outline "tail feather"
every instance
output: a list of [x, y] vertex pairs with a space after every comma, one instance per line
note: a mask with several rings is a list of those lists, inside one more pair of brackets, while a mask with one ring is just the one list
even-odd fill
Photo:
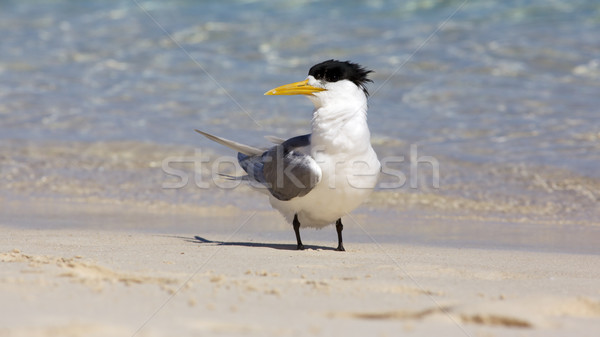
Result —
[[236, 151], [244, 154], [249, 156], [260, 155], [266, 150], [250, 146], [233, 141], [223, 138], [212, 135], [202, 131], [196, 129], [195, 131], [213, 141], [228, 147]]

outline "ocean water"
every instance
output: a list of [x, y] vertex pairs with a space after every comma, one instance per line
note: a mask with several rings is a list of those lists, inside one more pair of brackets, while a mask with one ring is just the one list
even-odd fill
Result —
[[[390, 168], [402, 171], [406, 182], [393, 175], [384, 175], [377, 191], [361, 212], [418, 211], [533, 219], [559, 224], [598, 225], [600, 213], [600, 2], [593, 0], [559, 1], [351, 1], [347, 2], [281, 1], [274, 3], [251, 1], [55, 1], [4, 1], [0, 2], [0, 198], [8, 215], [10, 201], [26, 205], [36, 200], [115, 205], [130, 202], [160, 208], [180, 205], [204, 207], [233, 205], [242, 209], [269, 210], [268, 202], [248, 202], [249, 189], [221, 189], [212, 180], [206, 189], [196, 180], [207, 180], [218, 154], [233, 154], [192, 132], [197, 128], [254, 145], [267, 145], [263, 135], [289, 136], [309, 132], [312, 104], [303, 97], [264, 97], [263, 92], [282, 84], [304, 79], [311, 65], [329, 59], [353, 60], [375, 71], [370, 87], [369, 120], [374, 146], [381, 159], [390, 157]], [[411, 146], [416, 149], [415, 158], [433, 158], [439, 165], [439, 187], [434, 186], [430, 164], [423, 162], [416, 176], [410, 177]], [[184, 188], [173, 188], [179, 178], [162, 170], [166, 163], [193, 177]], [[205, 155], [211, 162], [191, 165]]]

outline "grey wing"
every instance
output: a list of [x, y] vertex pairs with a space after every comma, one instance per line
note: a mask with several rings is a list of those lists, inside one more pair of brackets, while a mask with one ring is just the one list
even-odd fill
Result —
[[239, 162], [242, 167], [248, 174], [249, 178], [266, 186], [272, 195], [276, 198], [284, 201], [303, 196], [310, 192], [321, 179], [321, 169], [311, 156], [302, 153], [288, 149], [282, 144], [273, 147], [259, 156], [250, 156], [239, 153], [238, 158]]
[[304, 134], [306, 135], [297, 136], [289, 139], [285, 141], [281, 144], [285, 149], [291, 150], [295, 148], [299, 148], [309, 146], [311, 138], [311, 134]]
[[263, 169], [264, 165], [263, 160], [263, 155], [254, 155], [250, 156], [239, 152], [238, 155], [238, 161], [240, 165], [248, 175], [248, 179], [259, 183], [263, 185], [267, 186], [267, 183], [263, 174]]

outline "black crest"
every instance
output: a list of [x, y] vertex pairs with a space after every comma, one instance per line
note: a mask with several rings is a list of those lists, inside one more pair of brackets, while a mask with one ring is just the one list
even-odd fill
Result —
[[347, 61], [340, 61], [331, 59], [315, 65], [309, 70], [309, 75], [311, 75], [318, 80], [324, 80], [328, 82], [336, 82], [342, 80], [347, 80], [351, 81], [365, 92], [365, 95], [369, 95], [365, 85], [368, 82], [373, 82], [367, 76], [373, 70], [368, 70], [362, 67], [361, 65]]

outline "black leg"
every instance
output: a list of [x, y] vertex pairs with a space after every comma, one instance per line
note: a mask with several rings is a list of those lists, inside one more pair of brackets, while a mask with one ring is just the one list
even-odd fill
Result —
[[299, 227], [300, 229], [300, 223], [298, 220], [297, 214], [295, 214], [293, 221], [293, 226], [295, 233], [297, 241], [297, 250], [303, 250], [305, 249], [302, 243], [300, 236]]
[[336, 221], [336, 229], [338, 237], [338, 247], [335, 249], [338, 251], [345, 251], [344, 247], [343, 246], [342, 234], [343, 226], [341, 219], [341, 218]]

